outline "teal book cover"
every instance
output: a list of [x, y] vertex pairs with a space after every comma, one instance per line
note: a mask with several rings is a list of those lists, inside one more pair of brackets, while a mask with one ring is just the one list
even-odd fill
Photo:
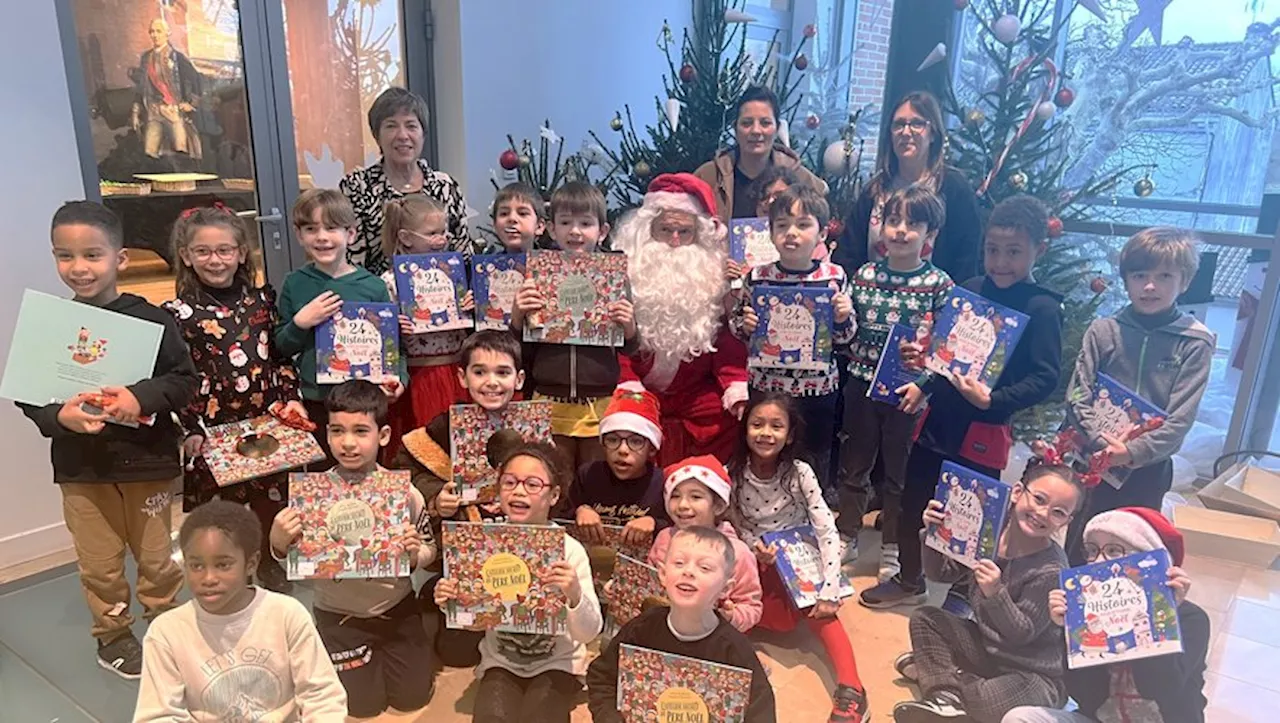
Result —
[[95, 392], [106, 386], [127, 386], [152, 376], [163, 333], [161, 325], [90, 305], [27, 289], [24, 295], [0, 387], [0, 397], [38, 406], [64, 401], [82, 392]]

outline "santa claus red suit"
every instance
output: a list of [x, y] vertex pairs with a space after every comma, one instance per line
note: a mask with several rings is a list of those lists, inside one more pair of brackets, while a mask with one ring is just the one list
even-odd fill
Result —
[[642, 207], [624, 218], [613, 235], [613, 246], [628, 255], [628, 270], [641, 348], [633, 357], [621, 357], [620, 386], [642, 386], [659, 397], [664, 441], [658, 460], [660, 467], [691, 456], [710, 454], [727, 463], [739, 443], [738, 418], [747, 399], [746, 346], [728, 331], [722, 301], [729, 287], [724, 274], [727, 257], [726, 229], [717, 217], [713, 195], [707, 184], [691, 174], [663, 174], [652, 180]]

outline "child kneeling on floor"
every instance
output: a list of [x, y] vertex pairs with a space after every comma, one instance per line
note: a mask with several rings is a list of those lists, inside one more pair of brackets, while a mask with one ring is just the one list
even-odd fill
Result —
[[[972, 576], [972, 621], [931, 606], [914, 611], [908, 624], [912, 649], [894, 663], [899, 673], [917, 683], [924, 700], [899, 703], [892, 712], [897, 723], [920, 723], [968, 718], [979, 723], [996, 723], [1012, 708], [1025, 705], [1062, 706], [1066, 698], [1063, 678], [1064, 640], [1061, 628], [1052, 623], [1048, 610], [1049, 591], [1058, 587], [1060, 571], [1066, 566], [1066, 554], [1052, 536], [1068, 525], [1084, 500], [1084, 488], [1068, 468], [1044, 465], [1030, 468], [1023, 481], [1014, 485], [1006, 524], [997, 545], [996, 560], [981, 559], [972, 571], [929, 547], [922, 549], [924, 568], [929, 579], [940, 582], [958, 582]], [[923, 515], [924, 526], [944, 524], [941, 502], [931, 499]]]

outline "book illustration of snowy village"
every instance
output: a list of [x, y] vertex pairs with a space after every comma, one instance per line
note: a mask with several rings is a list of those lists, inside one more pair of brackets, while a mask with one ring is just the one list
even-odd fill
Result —
[[410, 473], [406, 471], [378, 470], [359, 483], [350, 483], [334, 472], [314, 473], [290, 473], [289, 478], [289, 506], [297, 510], [302, 521], [302, 534], [288, 550], [287, 571], [289, 580], [318, 579], [353, 579], [406, 577], [411, 573], [410, 557], [398, 540], [410, 520]]
[[944, 462], [933, 497], [943, 503], [944, 522], [940, 525], [931, 525], [926, 529], [925, 545], [972, 569], [980, 559], [994, 559], [998, 540], [1007, 514], [1011, 487], [1005, 483], [951, 462]]
[[476, 404], [454, 405], [449, 408], [450, 452], [456, 491], [464, 504], [484, 503], [496, 500], [498, 474], [495, 465], [502, 461], [491, 458], [490, 445], [499, 431], [504, 435], [518, 435], [523, 442], [552, 442], [551, 417], [552, 402], [545, 400], [511, 402], [502, 412], [492, 413]]
[[751, 302], [758, 319], [757, 326], [749, 341], [749, 366], [761, 368], [782, 368], [816, 370], [825, 370], [831, 365], [833, 344], [833, 318], [832, 293], [826, 289], [758, 285], [753, 288]]
[[491, 629], [518, 633], [557, 634], [565, 629], [567, 616], [563, 594], [553, 586], [543, 584], [553, 564], [565, 558], [565, 531], [556, 526], [477, 523], [444, 521], [442, 535], [442, 552], [445, 577], [458, 581], [457, 596], [446, 605], [446, 625], [454, 629]]
[[624, 342], [622, 327], [610, 320], [608, 308], [611, 303], [627, 299], [627, 257], [622, 254], [589, 253], [585, 254], [556, 251], [537, 251], [529, 255], [526, 270], [527, 276], [534, 280], [545, 301], [545, 307], [528, 315], [524, 335], [524, 341], [596, 346], [621, 346]]
[[505, 330], [509, 328], [511, 315], [519, 288], [523, 282], [527, 262], [525, 254], [487, 254], [472, 256], [472, 278], [476, 309], [476, 326], [477, 330], [488, 329]]
[[768, 217], [732, 218], [729, 225], [729, 254], [731, 259], [745, 265], [744, 273], [751, 268], [772, 264], [778, 260], [779, 254], [772, 240]]
[[924, 363], [928, 369], [949, 378], [953, 375], [965, 376], [981, 382], [992, 388], [1008, 363], [1008, 359], [1026, 327], [1029, 316], [994, 303], [975, 293], [958, 286], [952, 290], [944, 307], [937, 312], [928, 355]]
[[317, 384], [337, 384], [354, 379], [364, 379], [376, 384], [399, 379], [398, 372], [400, 357], [398, 309], [395, 304], [384, 303], [345, 302], [339, 312], [316, 328]]
[[1174, 595], [1167, 583], [1169, 558], [1166, 550], [1154, 550], [1064, 570], [1060, 574], [1060, 583], [1068, 598], [1065, 626], [1069, 668], [1073, 669], [1182, 652], [1181, 636]]
[[751, 670], [624, 644], [620, 646], [618, 688], [616, 705], [624, 720], [631, 722], [669, 721], [740, 723], [744, 721], [749, 700], [752, 675]]
[[[797, 527], [763, 534], [761, 540], [766, 546], [776, 546], [776, 569], [798, 610], [811, 607], [816, 603], [823, 586], [823, 569], [817, 537], [811, 525]], [[840, 595], [841, 599], [854, 595], [854, 590], [849, 580], [842, 573], [840, 580]]]
[[471, 329], [474, 325], [471, 313], [462, 311], [461, 306], [468, 290], [465, 258], [460, 252], [439, 253], [395, 256], [393, 264], [397, 297], [403, 315], [409, 318], [413, 325], [415, 334], [457, 329]]

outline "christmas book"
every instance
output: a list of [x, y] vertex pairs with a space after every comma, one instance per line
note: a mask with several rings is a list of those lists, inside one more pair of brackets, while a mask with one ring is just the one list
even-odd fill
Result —
[[[1167, 416], [1167, 412], [1148, 401], [1111, 377], [1099, 372], [1096, 377], [1091, 405], [1094, 423], [1100, 432], [1127, 442], [1162, 426]], [[1103, 479], [1117, 488], [1123, 481], [1108, 472], [1103, 473]]]
[[218, 486], [224, 487], [324, 460], [324, 452], [311, 433], [288, 426], [272, 415], [264, 415], [250, 419], [208, 428], [203, 457]]
[[291, 473], [289, 477], [289, 506], [299, 512], [303, 531], [288, 551], [287, 573], [290, 580], [315, 579], [354, 579], [407, 577], [411, 571], [411, 559], [398, 539], [411, 520], [410, 472], [406, 471], [377, 470], [360, 482], [351, 483], [333, 471], [321, 473]]
[[901, 348], [904, 343], [919, 341], [919, 336], [916, 330], [904, 325], [895, 324], [891, 327], [880, 354], [875, 373], [867, 391], [867, 397], [896, 407], [901, 401], [901, 396], [897, 394], [896, 390], [919, 379], [923, 370], [922, 366], [907, 364], [902, 357]]
[[651, 721], [702, 721], [708, 723], [743, 723], [750, 700], [752, 670], [624, 644], [619, 649], [617, 707], [623, 719], [629, 723], [641, 723]]
[[751, 304], [758, 319], [757, 326], [748, 343], [749, 367], [809, 370], [827, 370], [831, 364], [833, 347], [833, 294], [829, 289], [788, 286], [757, 285], [751, 289]]
[[536, 284], [545, 301], [545, 307], [528, 315], [524, 332], [524, 341], [595, 346], [623, 346], [624, 338], [622, 327], [610, 320], [608, 308], [611, 303], [627, 299], [627, 257], [622, 254], [594, 252], [533, 251], [528, 257], [526, 273]]
[[665, 591], [660, 581], [658, 570], [638, 559], [619, 553], [613, 571], [609, 594], [608, 617], [611, 630], [617, 630], [644, 612], [648, 604], [667, 604]]
[[604, 599], [603, 589], [604, 583], [611, 579], [615, 566], [620, 555], [625, 555], [638, 560], [646, 559], [650, 545], [633, 545], [624, 541], [623, 536], [624, 525], [606, 522], [602, 524], [603, 540], [599, 543], [588, 541], [586, 534], [572, 519], [556, 519], [556, 523], [564, 528], [569, 535], [580, 542], [586, 550], [590, 561], [594, 584], [599, 598]]
[[399, 380], [400, 348], [398, 310], [396, 304], [384, 303], [346, 302], [338, 313], [316, 328], [317, 384], [337, 384], [354, 379], [364, 379], [376, 384]]
[[[812, 526], [805, 525], [784, 530], [764, 533], [760, 538], [765, 545], [776, 546], [776, 569], [798, 610], [814, 606], [823, 587], [823, 568], [818, 540]], [[841, 573], [840, 582], [840, 598], [851, 597], [855, 592], [849, 580]]]
[[472, 257], [472, 278], [476, 310], [476, 329], [509, 330], [511, 316], [518, 290], [524, 280], [527, 258], [525, 254], [515, 254], [476, 255]]
[[445, 578], [457, 581], [457, 597], [445, 606], [447, 627], [455, 629], [489, 629], [519, 633], [558, 634], [564, 630], [567, 622], [564, 595], [557, 589], [544, 583], [553, 564], [565, 558], [565, 531], [557, 526], [474, 523], [444, 521], [442, 536], [443, 573]]
[[1060, 571], [1061, 588], [1066, 593], [1067, 605], [1065, 628], [1069, 668], [1074, 669], [1182, 652], [1181, 636], [1174, 594], [1166, 582], [1170, 563], [1167, 550], [1158, 549]]
[[471, 312], [464, 312], [461, 307], [468, 290], [466, 262], [462, 254], [451, 252], [413, 255], [396, 255], [392, 261], [398, 300], [402, 314], [411, 320], [416, 334], [458, 329], [470, 329], [475, 325]]
[[944, 522], [940, 525], [928, 525], [923, 544], [968, 567], [973, 568], [980, 559], [995, 559], [996, 548], [1006, 517], [1012, 488], [1005, 483], [951, 462], [943, 462], [934, 497], [943, 504]]
[[772, 264], [780, 258], [771, 238], [770, 223], [768, 217], [752, 217], [750, 218], [734, 218], [729, 221], [729, 255], [731, 259], [745, 266], [744, 273], [751, 268]]
[[541, 400], [509, 403], [502, 412], [492, 413], [476, 404], [451, 406], [449, 411], [450, 453], [456, 491], [465, 504], [490, 502], [497, 498], [497, 464], [501, 464], [499, 446], [507, 441], [516, 442], [515, 437], [524, 442], [551, 442], [551, 401]]
[[1029, 320], [1028, 316], [990, 301], [978, 294], [957, 286], [952, 291], [944, 307], [937, 312], [925, 365], [929, 370], [948, 378], [954, 375], [965, 376], [983, 383], [989, 388], [994, 387]]

